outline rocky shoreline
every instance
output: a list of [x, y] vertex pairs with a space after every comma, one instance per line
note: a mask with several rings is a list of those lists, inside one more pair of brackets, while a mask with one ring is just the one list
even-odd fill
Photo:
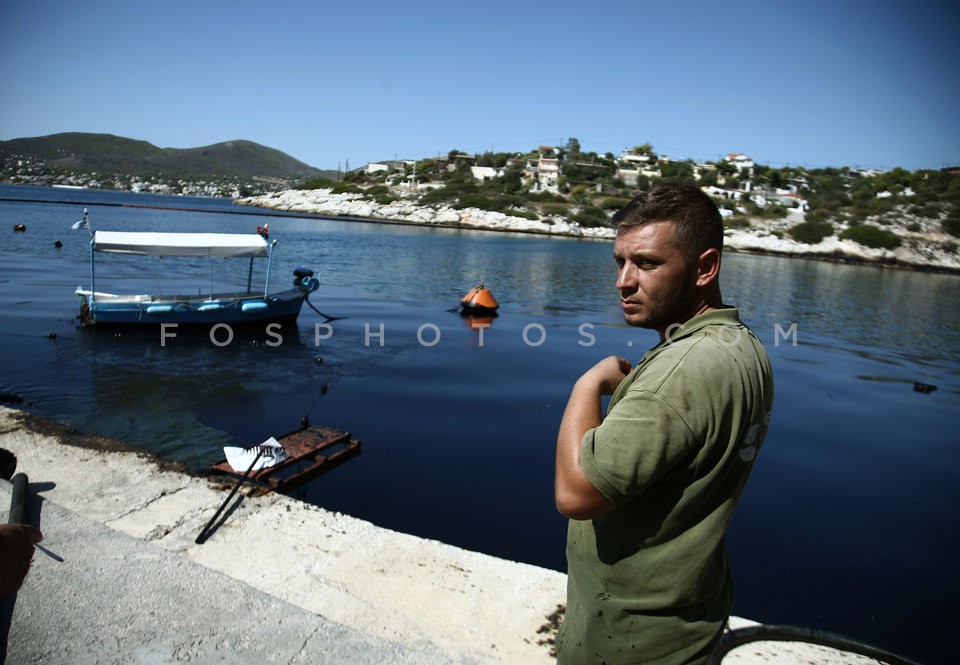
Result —
[[386, 204], [379, 204], [355, 193], [334, 193], [328, 189], [311, 190], [288, 190], [234, 200], [237, 205], [259, 207], [286, 212], [313, 214], [344, 218], [355, 218], [367, 221], [492, 231], [526, 233], [600, 239], [613, 238], [613, 229], [601, 228], [586, 228], [558, 217], [541, 220], [532, 220], [503, 213], [472, 208], [456, 209], [449, 206], [420, 206], [416, 201], [403, 199]]
[[[455, 209], [449, 206], [421, 206], [413, 197], [380, 204], [356, 193], [335, 193], [328, 189], [288, 190], [235, 200], [236, 205], [258, 207], [285, 212], [312, 214], [367, 221], [489, 231], [523, 233], [592, 239], [613, 239], [614, 229], [597, 227], [583, 227], [558, 216], [535, 220], [474, 208]], [[731, 251], [893, 267], [960, 274], [960, 253], [957, 249], [958, 242], [929, 224], [919, 232], [907, 230], [907, 224], [918, 220], [905, 218], [902, 224], [886, 228], [901, 238], [901, 246], [893, 250], [868, 248], [853, 241], [831, 236], [816, 244], [801, 243], [785, 236], [785, 230], [805, 219], [801, 211], [792, 209], [786, 218], [774, 220], [750, 219], [750, 228], [726, 230], [725, 248]]]

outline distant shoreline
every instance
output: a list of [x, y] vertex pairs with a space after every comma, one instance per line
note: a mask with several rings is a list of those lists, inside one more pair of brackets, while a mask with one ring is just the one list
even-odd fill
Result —
[[[232, 200], [235, 205], [257, 210], [214, 210], [184, 206], [132, 204], [97, 201], [60, 201], [11, 197], [0, 197], [3, 202], [49, 203], [79, 206], [100, 206], [174, 210], [178, 211], [341, 221], [523, 234], [593, 240], [613, 240], [616, 231], [608, 228], [583, 228], [558, 218], [549, 222], [529, 220], [504, 214], [476, 209], [456, 210], [448, 207], [434, 208], [407, 202], [383, 206], [363, 199], [354, 194], [331, 194], [329, 190], [285, 190], [277, 193]], [[937, 238], [926, 238], [932, 234], [913, 234], [914, 249], [901, 247], [896, 250], [869, 249], [857, 243], [832, 236], [813, 246], [780, 237], [773, 232], [803, 220], [802, 215], [794, 214], [783, 219], [756, 221], [765, 228], [750, 231], [727, 229], [724, 248], [729, 252], [901, 269], [942, 274], [960, 274], [960, 254], [937, 251]]]
[[[292, 216], [316, 216], [327, 219], [455, 229], [518, 233], [592, 240], [613, 240], [616, 231], [609, 228], [584, 228], [560, 218], [553, 218], [548, 221], [534, 221], [501, 213], [469, 208], [458, 210], [445, 206], [437, 208], [420, 206], [410, 200], [380, 205], [355, 194], [334, 194], [329, 190], [286, 190], [281, 192], [235, 200], [234, 204], [288, 213]], [[784, 229], [803, 220], [803, 214], [793, 210], [785, 219], [757, 221], [763, 228], [749, 230], [727, 229], [724, 249], [738, 253], [809, 259], [855, 265], [867, 265], [946, 274], [960, 274], [960, 255], [938, 250], [944, 239], [924, 234], [914, 234], [909, 238], [914, 247], [906, 246], [891, 250], [867, 248], [857, 243], [832, 236], [813, 246], [782, 237]]]

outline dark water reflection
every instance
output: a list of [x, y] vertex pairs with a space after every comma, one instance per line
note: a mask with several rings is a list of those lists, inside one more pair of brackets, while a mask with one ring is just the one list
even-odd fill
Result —
[[[364, 453], [303, 490], [299, 498], [389, 527], [496, 555], [563, 570], [565, 522], [552, 506], [554, 436], [570, 386], [580, 373], [607, 354], [637, 358], [656, 341], [653, 333], [623, 327], [616, 299], [611, 243], [291, 218], [230, 215], [226, 202], [189, 199], [191, 207], [207, 206], [213, 214], [102, 206], [90, 208], [95, 227], [109, 229], [248, 231], [267, 220], [278, 243], [274, 269], [280, 286], [298, 264], [321, 270], [321, 289], [311, 300], [323, 313], [348, 317], [316, 330], [323, 319], [307, 307], [279, 346], [268, 346], [265, 331], [238, 331], [232, 344], [218, 347], [203, 335], [181, 334], [161, 347], [159, 335], [76, 330], [74, 287], [89, 282], [87, 241], [67, 228], [83, 210], [70, 205], [0, 202], [0, 233], [8, 234], [0, 254], [0, 391], [23, 394], [33, 412], [140, 445], [199, 469], [220, 456], [223, 445], [250, 444], [294, 428], [305, 414], [314, 422], [349, 430], [364, 441]], [[960, 529], [952, 508], [960, 499], [960, 421], [960, 277], [728, 253], [723, 270], [723, 291], [765, 342], [773, 359], [777, 393], [771, 430], [729, 534], [737, 584], [736, 613], [757, 620], [825, 628], [933, 662], [945, 662], [959, 584], [952, 555], [960, 545]], [[448, 310], [480, 279], [488, 284], [502, 304], [501, 313], [482, 333]], [[156, 289], [167, 267], [120, 261], [101, 275], [116, 288]], [[246, 275], [195, 262], [185, 267], [182, 281], [233, 281]], [[180, 203], [184, 200], [115, 194], [40, 191], [49, 197], [104, 197], [104, 202]], [[0, 187], [0, 196], [38, 197], [36, 189]], [[929, 395], [913, 391], [915, 380], [938, 386]], [[25, 235], [6, 232], [18, 221], [29, 227]]]
[[800, 261], [784, 258], [733, 255], [727, 257], [727, 267], [733, 266], [733, 275], [724, 275], [724, 294], [753, 317], [770, 324], [796, 322], [800, 333], [811, 332], [871, 348], [902, 349], [921, 357], [956, 359], [960, 343], [960, 318], [957, 314], [959, 276], [811, 261]]

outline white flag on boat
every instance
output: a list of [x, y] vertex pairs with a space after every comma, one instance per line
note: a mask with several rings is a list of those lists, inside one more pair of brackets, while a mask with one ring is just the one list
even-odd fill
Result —
[[249, 448], [233, 447], [224, 447], [224, 452], [228, 463], [235, 471], [243, 473], [250, 469], [258, 454], [260, 455], [251, 471], [258, 471], [276, 465], [289, 457], [284, 449], [274, 437], [270, 437], [263, 443]]
[[88, 214], [87, 209], [84, 209], [83, 215], [81, 219], [73, 224], [71, 227], [72, 230], [89, 229]]

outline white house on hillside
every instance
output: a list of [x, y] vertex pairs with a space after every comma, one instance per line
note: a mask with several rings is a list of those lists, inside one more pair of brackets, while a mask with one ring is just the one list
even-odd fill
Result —
[[480, 166], [470, 166], [471, 174], [475, 180], [481, 182], [498, 177], [504, 176], [504, 169], [496, 169], [492, 167]]
[[752, 158], [742, 153], [729, 153], [724, 160], [734, 165], [739, 171], [743, 171], [745, 169], [752, 174], [754, 163]]
[[370, 174], [380, 172], [388, 172], [396, 170], [403, 171], [406, 166], [413, 166], [416, 162], [413, 160], [392, 160], [388, 161], [376, 162], [368, 163], [364, 168], [364, 172]]
[[620, 161], [630, 163], [644, 163], [648, 162], [650, 158], [648, 154], [637, 154], [631, 151], [623, 150], [620, 157]]
[[559, 183], [560, 167], [559, 160], [554, 155], [554, 148], [547, 146], [540, 146], [540, 157], [536, 160], [528, 160], [522, 175], [525, 180], [532, 182], [530, 191], [539, 192], [546, 191], [555, 194], [559, 192]]

